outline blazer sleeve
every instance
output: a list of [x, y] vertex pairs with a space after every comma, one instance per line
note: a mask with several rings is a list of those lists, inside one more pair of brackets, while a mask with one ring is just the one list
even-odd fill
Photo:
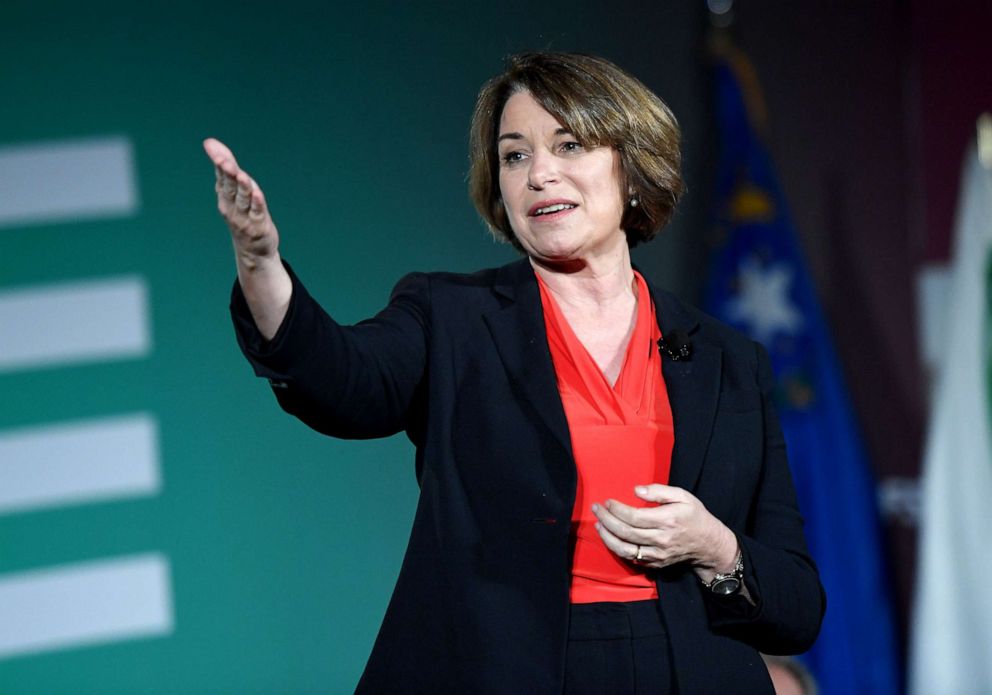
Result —
[[757, 354], [757, 376], [762, 398], [764, 430], [763, 463], [756, 494], [751, 504], [745, 529], [735, 529], [743, 557], [745, 584], [754, 604], [739, 596], [724, 598], [703, 590], [709, 621], [714, 630], [748, 643], [760, 651], [771, 654], [791, 654], [806, 651], [817, 638], [826, 606], [826, 598], [815, 564], [806, 547], [803, 525], [788, 464], [784, 438], [772, 401], [773, 376], [767, 352], [760, 344], [754, 343]]
[[388, 305], [374, 317], [353, 326], [343, 326], [330, 317], [309, 294], [290, 266], [286, 264], [292, 283], [292, 295], [286, 317], [271, 341], [265, 340], [256, 327], [239, 284], [235, 280], [230, 307], [238, 343], [257, 375], [268, 379], [282, 408], [321, 433], [344, 438], [367, 438], [387, 436], [406, 429], [410, 423], [412, 406], [424, 377], [427, 357], [429, 301], [429, 276], [419, 273], [407, 275], [394, 288]]

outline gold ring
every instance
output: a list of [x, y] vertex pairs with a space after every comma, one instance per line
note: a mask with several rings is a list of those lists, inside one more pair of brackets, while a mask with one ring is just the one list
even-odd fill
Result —
[[642, 562], [644, 558], [642, 556], [643, 547], [638, 545], [637, 548], [637, 552], [633, 562], [637, 563]]

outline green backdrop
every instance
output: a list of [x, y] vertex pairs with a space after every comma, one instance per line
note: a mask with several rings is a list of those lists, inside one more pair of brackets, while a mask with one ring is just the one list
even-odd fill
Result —
[[698, 43], [702, 2], [667, 3], [488, 3], [475, 7], [461, 3], [212, 3], [0, 4], [0, 147], [70, 138], [125, 136], [133, 145], [141, 209], [130, 216], [0, 228], [0, 292], [24, 286], [109, 276], [140, 275], [149, 285], [153, 348], [148, 357], [0, 373], [0, 429], [137, 412], [152, 413], [159, 425], [162, 489], [158, 495], [0, 515], [0, 574], [156, 550], [169, 559], [175, 625], [170, 634], [0, 659], [0, 693], [349, 693], [361, 672], [398, 571], [416, 499], [411, 446], [405, 438], [346, 443], [317, 435], [279, 410], [265, 382], [255, 379], [235, 344], [226, 308], [234, 271], [226, 229], [214, 210], [212, 170], [199, 145], [210, 134], [227, 142], [263, 187], [283, 236], [283, 253], [326, 308], [347, 323], [380, 309], [396, 279], [409, 270], [467, 270], [512, 260], [515, 252], [488, 239], [465, 194], [467, 127], [476, 91], [510, 51], [541, 48], [599, 53], [629, 68], [669, 101], [685, 126], [690, 194], [675, 224], [663, 239], [637, 252], [638, 263], [663, 284], [688, 290], [704, 202], [705, 114]]

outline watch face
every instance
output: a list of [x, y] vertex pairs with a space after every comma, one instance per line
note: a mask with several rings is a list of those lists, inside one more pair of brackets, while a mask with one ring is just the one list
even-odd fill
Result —
[[712, 584], [710, 588], [712, 592], [719, 595], [726, 596], [736, 593], [740, 588], [741, 581], [736, 576], [727, 576], [719, 579]]

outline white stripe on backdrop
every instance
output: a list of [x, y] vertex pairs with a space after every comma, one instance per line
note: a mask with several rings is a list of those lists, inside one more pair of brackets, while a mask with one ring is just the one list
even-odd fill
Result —
[[0, 228], [82, 219], [129, 216], [137, 212], [139, 205], [133, 151], [130, 141], [124, 137], [107, 137], [96, 139], [82, 139], [0, 146]]
[[105, 642], [171, 634], [174, 625], [172, 593], [168, 560], [159, 553], [141, 555], [75, 564], [0, 576], [0, 659]]

